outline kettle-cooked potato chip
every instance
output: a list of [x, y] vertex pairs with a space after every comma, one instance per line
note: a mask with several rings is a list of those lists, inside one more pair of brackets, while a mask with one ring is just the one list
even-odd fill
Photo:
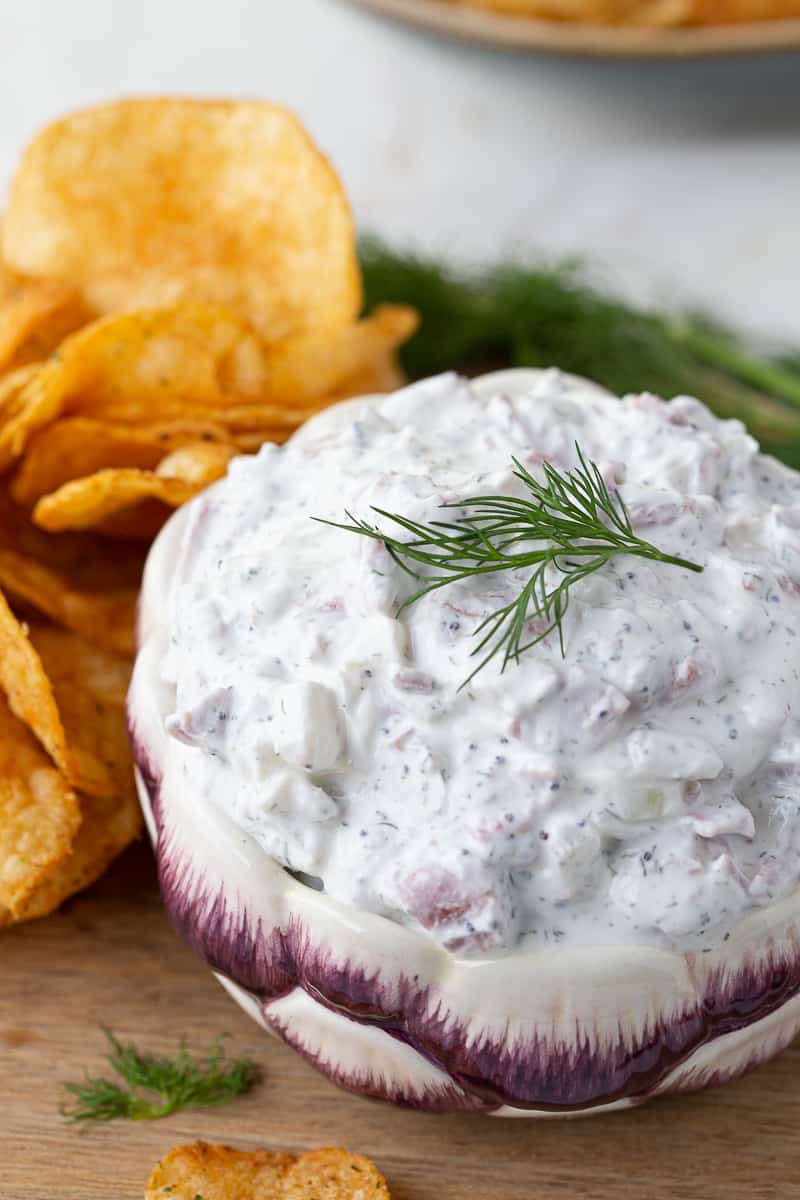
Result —
[[42, 360], [48, 357], [66, 336], [91, 319], [91, 315], [76, 292], [66, 284], [46, 279], [19, 281], [10, 293], [0, 301], [0, 370]]
[[57, 355], [41, 367], [0, 411], [0, 472], [22, 455], [32, 435], [64, 414], [77, 413], [118, 423], [150, 423], [203, 418], [248, 395], [243, 388], [256, 386], [254, 359], [250, 350], [240, 378], [236, 350], [244, 343], [252, 347], [252, 332], [246, 322], [225, 309], [196, 305], [110, 316], [85, 327], [64, 341]]
[[0, 432], [7, 414], [16, 411], [16, 398], [30, 381], [38, 372], [40, 368], [39, 363], [30, 363], [14, 369], [0, 377]]
[[107, 797], [79, 795], [78, 799], [25, 727], [16, 720], [0, 697], [0, 925], [46, 915], [73, 893], [90, 884], [139, 833], [142, 820], [134, 785], [124, 719], [124, 700], [131, 667], [69, 634], [43, 625], [33, 625], [30, 637], [50, 680], [59, 711], [71, 736], [75, 730], [103, 763], [114, 786]]
[[28, 147], [10, 190], [2, 237], [3, 256], [12, 268], [26, 275], [66, 281], [80, 288], [90, 307], [104, 313], [191, 300], [229, 306], [245, 315], [270, 340], [313, 327], [347, 324], [360, 308], [360, 282], [350, 210], [336, 174], [292, 114], [265, 102], [157, 98], [119, 101], [67, 115], [44, 129]]
[[155, 471], [126, 468], [104, 470], [87, 477], [66, 483], [55, 492], [40, 499], [34, 510], [33, 519], [42, 528], [51, 531], [103, 528], [105, 522], [142, 501], [156, 500], [171, 508], [178, 507], [211, 483], [225, 475], [230, 459], [237, 453], [234, 448], [221, 443], [203, 442], [187, 445], [165, 457]]
[[0, 483], [0, 548], [20, 554], [42, 566], [57, 572], [68, 582], [70, 589], [82, 592], [109, 592], [139, 587], [147, 549], [138, 542], [106, 539], [91, 533], [66, 533], [54, 535], [37, 528], [26, 511], [13, 502], [6, 489]]
[[338, 400], [355, 395], [381, 393], [402, 385], [404, 379], [396, 360], [396, 347], [414, 333], [418, 323], [416, 310], [400, 305], [383, 305], [359, 322], [339, 330], [310, 333], [277, 343], [265, 349], [265, 379], [260, 400], [229, 405], [217, 415], [240, 450], [252, 452], [268, 439], [281, 442], [310, 416]]
[[93, 883], [113, 861], [141, 833], [142, 819], [138, 799], [134, 789], [123, 794], [104, 798], [80, 796], [81, 822], [68, 855], [59, 862], [50, 866], [35, 886], [28, 891], [27, 898], [18, 903], [13, 911], [0, 909], [0, 925], [43, 917], [54, 911], [64, 900]]
[[[153, 472], [132, 468], [111, 468], [65, 484], [55, 492], [40, 499], [34, 510], [33, 519], [41, 528], [51, 531], [96, 529], [110, 518], [144, 500], [156, 500], [172, 509], [178, 507], [191, 498], [200, 489], [181, 479], [159, 477]], [[149, 525], [143, 536], [151, 536]], [[137, 535], [134, 528], [129, 536]]]
[[390, 393], [401, 388], [407, 384], [408, 380], [399, 362], [394, 346], [338, 384], [328, 400], [332, 403], [353, 397]]
[[0, 686], [14, 715], [32, 731], [63, 775], [73, 787], [94, 795], [109, 795], [115, 792], [111, 777], [103, 762], [85, 743], [91, 731], [78, 728], [71, 729], [68, 737], [50, 680], [26, 630], [13, 614], [4, 596], [0, 592]]
[[265, 400], [290, 404], [299, 407], [330, 395], [408, 339], [419, 326], [418, 313], [407, 305], [380, 305], [367, 317], [356, 323], [335, 331], [313, 331], [268, 346], [266, 352], [266, 379], [262, 394]]
[[76, 795], [24, 724], [12, 712], [4, 697], [0, 696], [0, 908], [7, 911], [9, 920], [15, 916], [31, 895], [68, 856], [81, 819]]
[[[387, 348], [374, 345], [378, 334], [385, 331], [370, 318], [331, 337], [310, 337], [276, 345], [269, 352], [271, 370], [263, 401], [231, 404], [217, 414], [219, 423], [234, 435], [263, 428], [294, 430], [312, 415], [339, 399], [354, 395], [381, 392], [402, 377], [395, 363], [387, 361]], [[316, 359], [320, 367], [316, 375], [308, 367]], [[400, 326], [392, 316], [391, 322], [397, 330]]]
[[65, 417], [57, 420], [34, 435], [11, 485], [12, 496], [19, 505], [31, 506], [42, 496], [59, 488], [62, 484], [107, 468], [130, 467], [153, 469], [166, 454], [186, 444], [203, 441], [224, 442], [227, 436], [221, 425], [199, 419], [138, 426], [121, 425], [89, 417]]
[[221, 1145], [199, 1142], [194, 1144], [175, 1147], [164, 1155], [152, 1173], [145, 1190], [145, 1200], [162, 1200], [167, 1192], [171, 1200], [391, 1200], [386, 1182], [370, 1159], [335, 1148], [327, 1148], [303, 1153], [298, 1156], [268, 1151], [240, 1151]]
[[127, 467], [154, 468], [168, 450], [146, 431], [133, 427], [114, 425], [93, 418], [67, 417], [55, 421], [35, 434], [29, 443], [18, 471], [11, 484], [11, 494], [18, 505], [29, 506], [42, 496], [59, 488], [62, 484], [106, 468]]
[[69, 631], [40, 623], [33, 623], [30, 629], [30, 640], [47, 675], [71, 747], [101, 763], [113, 785], [102, 795], [119, 796], [134, 789], [132, 766], [124, 719], [124, 706], [132, 665], [107, 653]]
[[407, 381], [394, 352], [390, 351], [339, 386], [336, 391], [305, 409], [296, 409], [279, 404], [269, 405], [252, 404], [232, 407], [226, 410], [224, 418], [231, 439], [241, 453], [256, 453], [265, 442], [283, 443], [310, 416], [336, 402], [354, 397], [389, 393], [403, 386]]
[[156, 475], [160, 477], [180, 479], [201, 489], [225, 475], [230, 461], [236, 454], [235, 448], [229, 445], [216, 442], [193, 442], [177, 448], [163, 458], [156, 468]]
[[132, 658], [134, 653], [134, 629], [137, 594], [136, 589], [128, 587], [102, 592], [85, 592], [73, 587], [68, 577], [14, 550], [4, 549], [0, 544], [0, 587], [10, 596], [31, 606], [61, 626], [78, 634], [88, 641], [117, 655]]

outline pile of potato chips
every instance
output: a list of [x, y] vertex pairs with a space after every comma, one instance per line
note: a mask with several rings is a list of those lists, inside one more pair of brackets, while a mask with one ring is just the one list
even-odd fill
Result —
[[150, 99], [119, 102], [73, 114], [46, 128], [27, 149], [11, 187], [2, 229], [0, 288], [0, 925], [44, 914], [99, 874], [140, 829], [122, 713], [133, 646], [136, 593], [147, 545], [171, 511], [224, 474], [232, 455], [256, 451], [265, 440], [282, 441], [312, 413], [348, 395], [389, 390], [402, 382], [395, 350], [416, 329], [416, 313], [402, 306], [384, 306], [360, 320], [361, 289], [351, 214], [337, 176], [292, 115], [266, 103]]

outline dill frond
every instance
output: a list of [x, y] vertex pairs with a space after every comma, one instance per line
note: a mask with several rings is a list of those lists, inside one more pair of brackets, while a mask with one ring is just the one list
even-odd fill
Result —
[[63, 1086], [73, 1099], [71, 1105], [62, 1109], [63, 1115], [73, 1121], [108, 1121], [121, 1118], [135, 1120], [160, 1118], [185, 1108], [214, 1106], [223, 1104], [248, 1091], [261, 1080], [261, 1071], [257, 1064], [245, 1058], [233, 1059], [227, 1056], [221, 1039], [214, 1040], [205, 1056], [192, 1056], [183, 1042], [175, 1057], [140, 1052], [132, 1043], [123, 1044], [108, 1029], [104, 1031], [109, 1044], [108, 1063], [123, 1083], [88, 1075], [79, 1083], [67, 1083]]
[[703, 566], [668, 554], [636, 535], [621, 496], [610, 492], [596, 464], [586, 458], [576, 442], [578, 467], [564, 473], [545, 461], [542, 484], [515, 458], [514, 474], [528, 492], [528, 499], [504, 495], [471, 497], [443, 505], [443, 510], [456, 509], [460, 514], [452, 521], [418, 522], [376, 507], [374, 513], [411, 536], [405, 541], [347, 512], [348, 524], [313, 518], [321, 523], [381, 542], [397, 566], [420, 584], [400, 605], [401, 611], [433, 591], [471, 577], [530, 568], [531, 573], [516, 598], [488, 615], [478, 627], [472, 656], [484, 655], [460, 687], [464, 687], [495, 657], [500, 655], [501, 671], [553, 632], [558, 634], [562, 656], [565, 652], [563, 623], [574, 585], [604, 567], [614, 557], [627, 554], [701, 573]]

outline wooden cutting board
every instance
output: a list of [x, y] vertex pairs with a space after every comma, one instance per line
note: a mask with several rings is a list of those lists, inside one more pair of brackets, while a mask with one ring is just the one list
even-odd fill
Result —
[[[160, 909], [150, 852], [142, 845], [129, 852], [104, 880], [53, 917], [0, 935], [0, 1200], [140, 1200], [151, 1165], [173, 1144], [199, 1138], [292, 1151], [339, 1143], [372, 1156], [387, 1175], [395, 1200], [786, 1200], [800, 1197], [800, 1044], [755, 1074], [716, 1092], [657, 1102], [632, 1112], [570, 1121], [505, 1121], [473, 1116], [433, 1116], [395, 1110], [337, 1091], [290, 1050], [265, 1035], [233, 1005], [200, 961], [176, 939]], [[184, 1034], [193, 1050], [203, 1050], [220, 1032], [230, 1032], [233, 1052], [251, 1055], [263, 1064], [266, 1079], [258, 1091], [221, 1109], [181, 1113], [165, 1120], [77, 1129], [59, 1116], [60, 1082], [104, 1070], [102, 1022], [143, 1048], [171, 1054]]]

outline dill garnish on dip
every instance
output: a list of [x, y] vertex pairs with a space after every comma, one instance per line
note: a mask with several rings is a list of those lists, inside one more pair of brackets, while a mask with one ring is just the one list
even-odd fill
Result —
[[261, 1080], [261, 1071], [257, 1064], [247, 1058], [233, 1059], [227, 1055], [219, 1038], [213, 1043], [204, 1057], [192, 1056], [183, 1043], [174, 1057], [142, 1052], [132, 1043], [122, 1043], [107, 1029], [105, 1033], [109, 1044], [108, 1063], [121, 1082], [87, 1074], [81, 1083], [67, 1083], [63, 1086], [72, 1098], [72, 1105], [63, 1109], [63, 1115], [75, 1122], [98, 1121], [106, 1122], [117, 1119], [144, 1120], [160, 1118], [187, 1108], [216, 1107], [250, 1091]]
[[[399, 611], [433, 591], [457, 581], [508, 570], [534, 568], [517, 597], [484, 618], [474, 633], [482, 637], [471, 653], [475, 656], [490, 647], [463, 686], [494, 656], [502, 654], [502, 669], [557, 630], [562, 658], [565, 654], [563, 624], [569, 604], [570, 589], [620, 554], [627, 554], [700, 572], [703, 566], [663, 552], [635, 535], [628, 512], [618, 492], [612, 496], [595, 462], [587, 463], [579, 445], [574, 444], [579, 466], [562, 474], [547, 461], [541, 463], [546, 485], [540, 484], [515, 457], [513, 475], [526, 487], [527, 498], [505, 495], [472, 497], [443, 504], [441, 508], [461, 510], [463, 515], [450, 522], [439, 520], [425, 524], [373, 507], [375, 512], [412, 535], [410, 540], [400, 540], [348, 515], [353, 523], [321, 522], [380, 541], [398, 566], [422, 584], [399, 606]], [[522, 550], [517, 547], [533, 542], [546, 544]], [[547, 572], [560, 577], [551, 584]], [[434, 569], [424, 574], [421, 566]]]

